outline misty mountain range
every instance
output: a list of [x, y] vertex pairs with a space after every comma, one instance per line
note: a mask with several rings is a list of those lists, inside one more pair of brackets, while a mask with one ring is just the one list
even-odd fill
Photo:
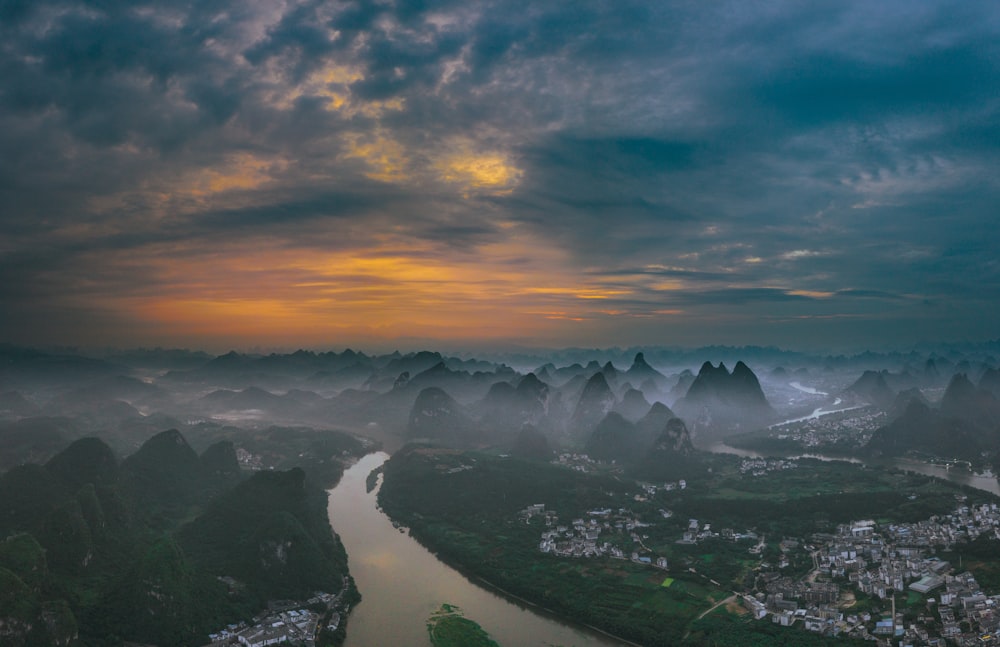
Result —
[[[274, 424], [344, 430], [381, 441], [389, 449], [410, 441], [425, 441], [465, 448], [497, 447], [505, 451], [526, 443], [540, 455], [559, 450], [593, 451], [612, 460], [629, 461], [650, 452], [673, 418], [683, 424], [694, 446], [705, 447], [732, 434], [756, 429], [832, 401], [888, 411], [890, 423], [872, 439], [872, 450], [896, 454], [914, 449], [944, 451], [942, 443], [927, 441], [949, 423], [980, 440], [970, 445], [992, 451], [989, 437], [996, 432], [995, 402], [1000, 383], [996, 360], [1000, 344], [994, 342], [973, 346], [944, 346], [927, 351], [817, 357], [770, 348], [711, 347], [697, 351], [638, 350], [623, 363], [618, 351], [562, 351], [533, 366], [520, 365], [530, 356], [513, 354], [507, 360], [451, 357], [432, 351], [370, 355], [356, 351], [253, 355], [230, 352], [215, 357], [187, 350], [117, 351], [102, 358], [0, 346], [0, 441], [4, 447], [2, 468], [49, 458], [74, 438], [98, 433], [123, 455], [135, 450], [145, 439], [167, 428], [185, 429], [201, 425], [257, 429]], [[978, 395], [964, 397], [978, 406], [955, 407], [955, 392], [966, 382]], [[696, 352], [725, 359], [687, 364]], [[935, 415], [917, 415], [921, 405]], [[906, 423], [921, 418], [918, 427]]]
[[[772, 349], [727, 349], [723, 359], [687, 363], [688, 353], [638, 350], [624, 361], [608, 359], [609, 351], [533, 364], [453, 357], [430, 351], [368, 355], [357, 351], [255, 355], [232, 352], [214, 357], [193, 351], [125, 351], [98, 357], [0, 347], [0, 528], [9, 539], [0, 544], [0, 579], [24, 601], [3, 606], [19, 637], [64, 644], [77, 634], [102, 635], [101, 618], [112, 618], [133, 638], [152, 640], [176, 630], [190, 637], [241, 611], [268, 596], [301, 594], [301, 584], [336, 581], [345, 570], [340, 544], [321, 529], [319, 487], [335, 484], [345, 463], [379, 445], [391, 452], [409, 443], [489, 451], [548, 462], [559, 454], [584, 454], [634, 478], [657, 481], [704, 477], [703, 452], [729, 437], [825, 409], [877, 411], [884, 421], [860, 450], [871, 456], [947, 457], [1000, 466], [1000, 376], [992, 343], [974, 349], [814, 358]], [[155, 609], [156, 623], [128, 624], [139, 607]], [[151, 583], [170, 594], [165, 604], [144, 597]], [[228, 591], [214, 578], [235, 576], [242, 588]], [[272, 560], [278, 544], [295, 548]]]

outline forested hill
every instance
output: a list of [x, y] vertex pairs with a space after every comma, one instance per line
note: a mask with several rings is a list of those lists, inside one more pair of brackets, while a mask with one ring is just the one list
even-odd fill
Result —
[[205, 644], [209, 634], [232, 622], [250, 618], [272, 599], [305, 599], [315, 591], [338, 592], [347, 580], [346, 554], [327, 520], [325, 491], [311, 482], [303, 469], [241, 473], [232, 445], [224, 440], [198, 455], [179, 432], [171, 430], [153, 436], [139, 450], [120, 463], [102, 440], [90, 437], [76, 441], [44, 465], [20, 465], [0, 476], [0, 645], [117, 645], [133, 642], [163, 646]]

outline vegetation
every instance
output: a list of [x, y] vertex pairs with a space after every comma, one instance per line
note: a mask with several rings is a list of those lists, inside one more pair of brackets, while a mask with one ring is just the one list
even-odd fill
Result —
[[476, 623], [462, 616], [460, 609], [454, 605], [443, 604], [441, 608], [430, 617], [427, 626], [431, 642], [434, 647], [500, 647], [497, 643]]
[[[730, 619], [713, 619], [724, 610], [697, 620], [709, 607], [749, 584], [762, 559], [775, 561], [780, 555], [777, 544], [783, 537], [806, 537], [858, 518], [873, 518], [885, 522], [913, 521], [953, 510], [958, 487], [932, 478], [898, 471], [879, 471], [844, 462], [799, 461], [798, 468], [774, 471], [758, 477], [740, 474], [738, 458], [723, 456], [702, 459], [708, 469], [684, 488], [660, 489], [652, 496], [631, 480], [611, 472], [582, 473], [557, 466], [514, 458], [423, 446], [410, 446], [398, 452], [385, 465], [379, 504], [394, 519], [409, 527], [412, 535], [451, 564], [506, 591], [558, 613], [644, 645], [675, 645], [684, 641], [709, 644], [708, 629], [722, 631], [737, 644], [819, 644], [817, 636], [785, 628], [778, 643], [772, 642], [772, 630]], [[538, 550], [540, 534], [548, 528], [539, 516], [526, 522], [518, 512], [540, 502], [565, 525], [595, 509], [623, 510], [651, 525], [642, 528], [641, 547], [628, 532], [603, 531], [600, 538], [621, 548], [627, 556], [633, 549], [668, 558], [669, 573], [622, 558], [566, 559]], [[756, 539], [707, 538], [691, 544], [677, 543], [693, 518], [717, 530], [752, 531], [769, 538], [762, 556], [749, 553]], [[789, 572], [811, 568], [807, 551], [789, 552]], [[986, 500], [989, 495], [966, 492], [969, 498]]]
[[308, 597], [314, 590], [338, 591], [347, 573], [346, 553], [327, 521], [325, 491], [311, 483], [302, 469], [242, 474], [230, 443], [215, 443], [199, 457], [179, 432], [161, 432], [120, 465], [105, 443], [94, 438], [79, 440], [43, 465], [20, 465], [0, 477], [0, 619], [4, 645], [69, 645], [78, 634], [79, 644], [101, 646], [135, 642], [165, 646], [206, 643], [208, 633], [232, 622], [249, 618], [270, 599]]
[[687, 640], [693, 643], [710, 646], [741, 647], [848, 647], [869, 644], [864, 641], [850, 639], [845, 637], [827, 637], [808, 632], [785, 628], [770, 622], [757, 622], [744, 617], [739, 617], [723, 613], [712, 613], [694, 622]]

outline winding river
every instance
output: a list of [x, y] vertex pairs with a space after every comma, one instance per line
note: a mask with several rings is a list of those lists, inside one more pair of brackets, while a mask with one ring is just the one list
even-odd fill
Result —
[[458, 605], [466, 617], [478, 623], [502, 646], [620, 646], [624, 644], [607, 636], [565, 623], [538, 609], [516, 604], [498, 594], [476, 585], [440, 560], [405, 533], [399, 532], [376, 506], [376, 491], [366, 493], [366, 476], [389, 458], [383, 451], [366, 456], [346, 471], [338, 485], [329, 492], [329, 516], [348, 553], [350, 571], [364, 599], [350, 614], [344, 647], [375, 647], [389, 645], [430, 647], [426, 625], [427, 618], [444, 603]]
[[[398, 531], [376, 505], [376, 491], [366, 492], [366, 476], [389, 458], [387, 453], [368, 454], [345, 472], [339, 484], [329, 492], [329, 516], [348, 553], [350, 570], [363, 597], [362, 601], [350, 614], [345, 647], [375, 647], [385, 645], [430, 646], [426, 628], [427, 618], [445, 602], [462, 608], [466, 616], [478, 623], [500, 644], [506, 646], [619, 646], [627, 644], [596, 632], [564, 622], [536, 607], [519, 604], [478, 585], [442, 562], [408, 535]], [[890, 459], [876, 463], [946, 479], [1000, 495], [1000, 484], [995, 477], [981, 476], [962, 469], [904, 459]], [[746, 456], [761, 456], [756, 452], [737, 449], [718, 443], [709, 450]], [[827, 460], [846, 460], [838, 457], [807, 456]]]

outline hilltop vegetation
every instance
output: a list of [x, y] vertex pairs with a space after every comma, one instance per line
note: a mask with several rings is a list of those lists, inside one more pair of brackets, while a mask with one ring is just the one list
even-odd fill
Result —
[[309, 481], [302, 469], [242, 473], [230, 442], [220, 441], [198, 456], [176, 429], [151, 437], [140, 449], [119, 464], [110, 448], [96, 437], [78, 440], [43, 465], [20, 465], [0, 477], [0, 594], [0, 623], [3, 645], [117, 645], [133, 641], [164, 646], [204, 644], [210, 631], [251, 616], [271, 598], [302, 599], [317, 590], [336, 592], [348, 581], [346, 555], [327, 521], [325, 492]]

